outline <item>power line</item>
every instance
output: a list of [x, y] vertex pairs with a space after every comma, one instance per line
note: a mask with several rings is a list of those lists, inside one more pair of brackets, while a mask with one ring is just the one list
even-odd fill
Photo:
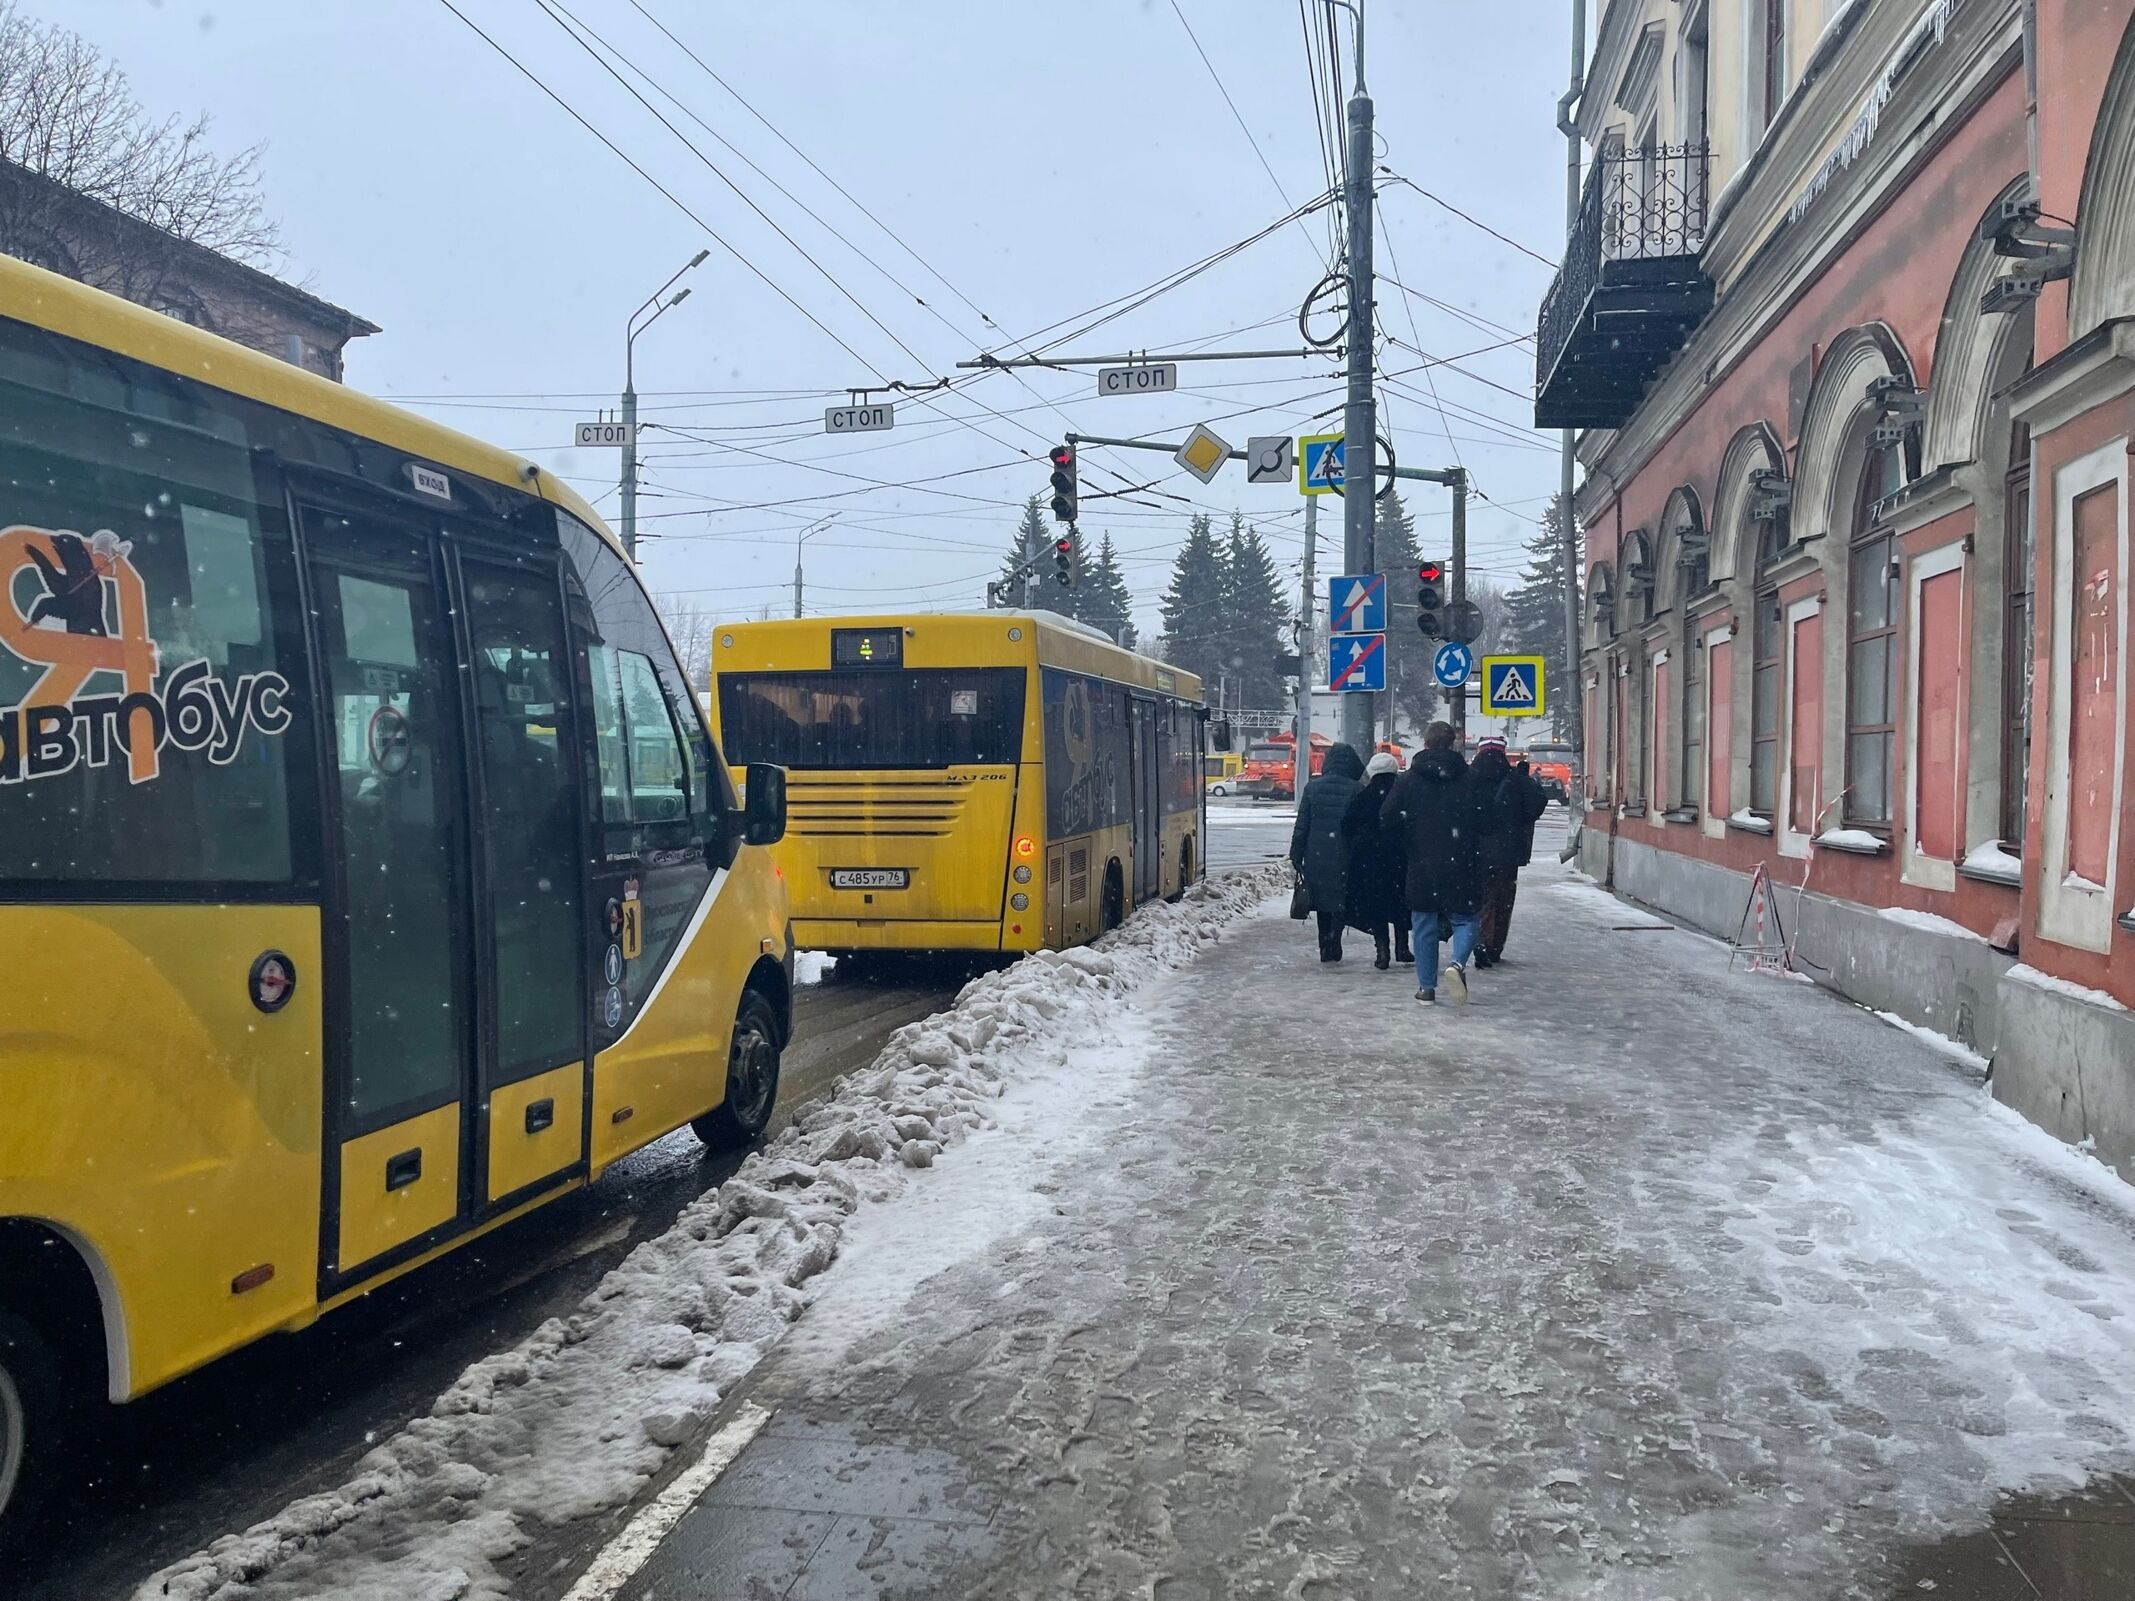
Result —
[[726, 240], [699, 215], [589, 121], [576, 108], [471, 19], [450, 0], [438, 0], [450, 12], [613, 153], [732, 256], [863, 368], [872, 370], [872, 365], [845, 341]]
[[[1191, 26], [1178, 0], [1170, 0], [1171, 7], [1243, 135], [1286, 208], [1294, 210], [1294, 204], [1241, 114], [1231, 94]], [[1312, 243], [1309, 228], [1305, 232], [1308, 244]], [[1305, 227], [1301, 217], [1298, 226]]]
[[1378, 170], [1397, 183], [1404, 185], [1481, 231], [1502, 243], [1528, 256], [1554, 272], [1560, 267], [1558, 262], [1533, 250], [1478, 219], [1455, 205], [1382, 164]]

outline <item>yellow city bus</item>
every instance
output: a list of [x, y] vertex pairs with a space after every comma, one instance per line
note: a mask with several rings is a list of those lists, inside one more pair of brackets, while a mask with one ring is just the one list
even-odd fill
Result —
[[269, 1331], [288, 1330], [589, 1180], [625, 1153], [687, 1123], [720, 1144], [753, 1140], [768, 1120], [791, 1016], [788, 910], [769, 847], [782, 829], [782, 774], [752, 769], [741, 801], [640, 579], [584, 503], [531, 464], [150, 311], [0, 257], [0, 993], [0, 1544], [49, 1479], [49, 1453], [103, 1394], [127, 1401]]
[[1081, 944], [1120, 922], [1135, 905], [1181, 893], [1202, 871], [1204, 714], [1199, 678], [1120, 648], [1094, 630], [1048, 613], [971, 613], [737, 623], [716, 631], [712, 652], [715, 728], [730, 762], [774, 762], [788, 770], [790, 827], [778, 851], [792, 900], [796, 944], [844, 952], [899, 950], [1024, 951]]

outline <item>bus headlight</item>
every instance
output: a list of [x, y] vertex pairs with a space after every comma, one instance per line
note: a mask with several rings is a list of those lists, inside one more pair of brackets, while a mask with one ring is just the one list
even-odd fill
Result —
[[1028, 866], [1018, 865], [1013, 872], [1014, 881], [1020, 884], [1028, 884], [1031, 880], [1031, 871]]
[[1021, 892], [1011, 895], [1010, 902], [1011, 908], [1018, 912], [1027, 911], [1029, 904], [1029, 897]]

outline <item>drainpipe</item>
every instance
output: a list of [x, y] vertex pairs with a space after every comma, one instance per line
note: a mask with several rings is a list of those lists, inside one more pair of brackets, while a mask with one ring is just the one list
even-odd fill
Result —
[[[1560, 444], [1560, 538], [1564, 596], [1564, 622], [1570, 697], [1570, 739], [1573, 750], [1585, 757], [1582, 654], [1581, 650], [1579, 532], [1574, 504], [1576, 431], [1563, 429]], [[1566, 138], [1566, 245], [1576, 233], [1580, 210], [1582, 153], [1576, 111], [1583, 92], [1587, 0], [1571, 0], [1572, 28], [1570, 83], [1557, 108], [1557, 126]], [[1581, 803], [1580, 786], [1573, 786], [1572, 806]]]
[[2025, 114], [2028, 168], [2031, 179], [2032, 194], [2036, 198], [2041, 193], [2041, 168], [2038, 125], [2038, 27], [2037, 0], [2022, 0], [2022, 41], [2025, 91]]

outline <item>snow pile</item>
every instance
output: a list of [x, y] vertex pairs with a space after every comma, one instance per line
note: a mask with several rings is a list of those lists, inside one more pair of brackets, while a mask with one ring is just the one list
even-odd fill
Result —
[[2048, 974], [2028, 964], [2018, 964], [2008, 970], [2005, 977], [2045, 991], [2114, 1011], [2128, 1012], [2127, 1006], [2106, 992]]
[[1771, 821], [1745, 808], [1740, 808], [1727, 817], [1726, 822], [1730, 826], [1741, 830], [1769, 835], [1772, 831]]
[[1968, 875], [2013, 884], [2020, 884], [2023, 876], [2022, 859], [2004, 849], [1999, 840], [1989, 840], [1973, 847], [1961, 865], [1961, 870]]
[[1094, 947], [1036, 955], [968, 984], [950, 1009], [900, 1029], [870, 1067], [845, 1077], [731, 1178], [684, 1210], [669, 1231], [634, 1250], [568, 1318], [551, 1319], [517, 1347], [477, 1362], [419, 1418], [364, 1458], [354, 1478], [161, 1571], [136, 1591], [137, 1601], [269, 1601], [330, 1595], [359, 1601], [506, 1601], [512, 1585], [500, 1566], [527, 1541], [527, 1523], [560, 1523], [624, 1505], [706, 1421], [723, 1393], [759, 1361], [815, 1297], [814, 1279], [837, 1258], [846, 1223], [861, 1202], [888, 1199], [945, 1150], [993, 1122], [990, 1108], [1008, 1081], [1039, 1071], [1099, 1034], [1127, 996], [1193, 957], [1278, 890], [1287, 870], [1255, 869], [1208, 880], [1176, 905], [1151, 905]]
[[820, 951], [798, 951], [794, 953], [793, 970], [793, 981], [796, 986], [818, 985], [828, 973], [836, 967], [838, 959]]
[[1887, 920], [1925, 932], [1983, 943], [1986, 937], [1946, 916], [1900, 907], [1881, 907], [1876, 909], [1879, 916]]
[[1912, 1022], [1893, 1012], [1877, 1010], [1872, 1014], [1886, 1023], [1917, 1038], [1957, 1062], [1982, 1074], [1986, 1072], [1990, 1064], [1986, 1058], [1962, 1043], [1927, 1027]]
[[1829, 848], [1865, 854], [1883, 854], [1889, 849], [1886, 841], [1864, 830], [1847, 828], [1827, 829], [1816, 837], [1816, 844]]

